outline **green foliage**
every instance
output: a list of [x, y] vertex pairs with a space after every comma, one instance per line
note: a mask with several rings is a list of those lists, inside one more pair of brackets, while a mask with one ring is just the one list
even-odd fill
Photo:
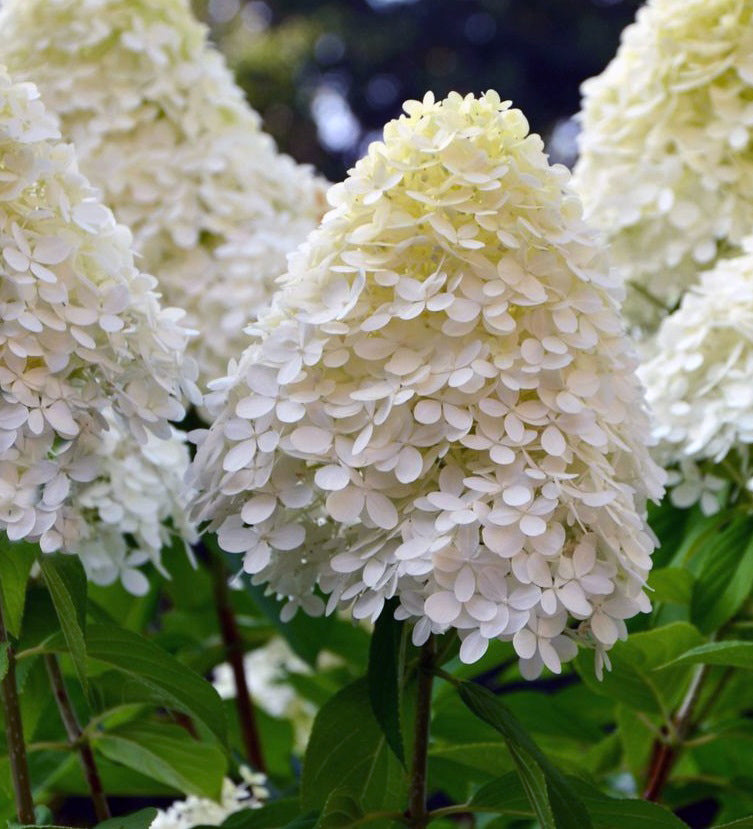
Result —
[[576, 793], [563, 776], [544, 755], [499, 698], [484, 688], [463, 681], [458, 687], [461, 698], [471, 711], [502, 734], [515, 763], [519, 777], [532, 808], [543, 829], [589, 829], [591, 823], [588, 814]]
[[395, 602], [390, 602], [385, 608], [375, 626], [370, 645], [368, 673], [369, 697], [374, 715], [382, 729], [388, 744], [400, 761], [405, 765], [405, 756], [400, 721], [401, 699], [401, 661], [400, 648], [402, 637], [403, 625], [394, 619]]
[[320, 711], [316, 719], [306, 752], [301, 783], [301, 803], [304, 810], [324, 808], [330, 795], [337, 790], [354, 798], [363, 810], [398, 808], [404, 807], [406, 788], [401, 765], [388, 745], [387, 741], [372, 712], [367, 681], [359, 680], [337, 693]]
[[36, 558], [38, 550], [35, 546], [24, 542], [9, 542], [3, 532], [0, 536], [0, 600], [4, 621], [6, 628], [11, 635], [17, 638], [20, 634], [26, 598], [26, 586], [31, 568]]

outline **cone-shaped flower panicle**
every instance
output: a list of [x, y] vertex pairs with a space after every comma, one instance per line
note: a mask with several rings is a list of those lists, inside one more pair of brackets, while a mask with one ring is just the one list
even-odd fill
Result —
[[616, 265], [633, 287], [628, 292], [627, 313], [641, 324], [652, 327], [667, 310], [675, 307], [684, 289], [696, 280], [698, 269], [710, 266], [717, 257], [738, 246], [753, 226], [753, 5], [752, 0], [650, 0], [639, 12], [635, 23], [626, 29], [617, 55], [601, 75], [585, 82], [580, 143], [581, 156], [574, 173], [574, 186], [583, 199], [586, 218], [606, 232], [612, 243]]
[[753, 239], [744, 243], [744, 252], [736, 257], [720, 260], [716, 266], [702, 274], [698, 285], [686, 293], [679, 309], [663, 321], [653, 341], [654, 357], [640, 368], [640, 375], [647, 388], [647, 396], [655, 414], [655, 434], [660, 444], [658, 455], [665, 464], [678, 464], [671, 497], [678, 506], [688, 506], [700, 500], [705, 513], [715, 512], [719, 505], [718, 493], [729, 473], [715, 474], [714, 466], [727, 459], [727, 469], [739, 466], [737, 478], [750, 477], [748, 457], [753, 438]]
[[[128, 229], [118, 225], [77, 168], [73, 147], [59, 142], [55, 122], [46, 114], [32, 83], [13, 83], [4, 71], [0, 72], [0, 155], [3, 173], [0, 188], [0, 526], [11, 540], [38, 540], [46, 553], [61, 548], [77, 552], [77, 543], [100, 530], [76, 531], [103, 505], [81, 493], [118, 461], [109, 456], [115, 433], [132, 446], [146, 442], [145, 452], [152, 452], [161, 439], [174, 440], [168, 421], [183, 418], [181, 385], [196, 399], [190, 364], [182, 357], [189, 333], [177, 323], [183, 313], [159, 307], [154, 278], [135, 270]], [[109, 420], [114, 432], [102, 444]], [[134, 537], [143, 537], [145, 529], [133, 526]]]
[[649, 606], [642, 589], [654, 544], [643, 517], [646, 496], [660, 496], [662, 475], [643, 446], [648, 427], [631, 351], [621, 327], [615, 289], [561, 166], [549, 167], [540, 137], [530, 134], [523, 114], [491, 92], [478, 99], [452, 94], [444, 101], [411, 101], [341, 184], [328, 193], [333, 207], [321, 226], [291, 258], [285, 284], [231, 378], [217, 385], [217, 399], [227, 402], [201, 443], [194, 468], [198, 518], [211, 520], [225, 551], [242, 554], [244, 569], [289, 601], [284, 614], [325, 609], [314, 587], [329, 595], [328, 610], [352, 603], [355, 618], [377, 618], [387, 597], [399, 597], [399, 616], [415, 621], [414, 642], [452, 627], [460, 629], [464, 661], [480, 659], [490, 639], [512, 640], [529, 677], [573, 654], [578, 637], [606, 649], [624, 632], [623, 619]]
[[273, 140], [261, 130], [259, 117], [247, 104], [219, 52], [208, 44], [206, 29], [191, 14], [189, 0], [7, 0], [0, 13], [1, 58], [17, 78], [35, 81], [48, 108], [59, 117], [63, 137], [75, 143], [82, 170], [103, 192], [106, 202], [133, 233], [141, 267], [158, 277], [165, 303], [187, 310], [187, 324], [201, 333], [188, 348], [198, 359], [202, 382], [225, 374], [229, 357], [239, 355], [246, 342], [242, 329], [267, 301], [277, 277], [286, 269], [286, 256], [316, 225], [325, 207], [323, 182], [310, 171], [277, 152]]

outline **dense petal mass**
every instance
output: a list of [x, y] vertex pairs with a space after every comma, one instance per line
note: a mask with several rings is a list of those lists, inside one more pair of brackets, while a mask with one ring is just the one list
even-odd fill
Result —
[[[0, 154], [3, 172], [0, 193], [0, 524], [10, 540], [38, 540], [44, 552], [62, 549], [73, 552], [115, 521], [104, 517], [104, 502], [90, 496], [95, 482], [110, 476], [118, 462], [115, 455], [133, 453], [135, 458], [162, 452], [176, 440], [167, 421], [183, 418], [183, 391], [197, 399], [190, 366], [182, 356], [189, 333], [178, 324], [181, 313], [161, 307], [154, 291], [155, 279], [135, 269], [128, 230], [117, 223], [77, 168], [73, 147], [59, 142], [57, 128], [38, 99], [34, 85], [12, 82], [4, 71], [0, 73]], [[154, 554], [154, 546], [145, 541], [146, 518], [140, 527], [128, 522], [139, 544]], [[140, 510], [112, 493], [109, 499], [134, 517]], [[185, 448], [182, 460], [170, 464], [173, 470], [186, 465]], [[154, 504], [157, 513], [171, 513], [171, 507]], [[157, 502], [171, 486], [154, 494]], [[129, 482], [119, 481], [112, 486], [126, 488]]]
[[201, 333], [188, 347], [198, 360], [202, 382], [225, 373], [228, 360], [244, 348], [243, 327], [267, 301], [277, 277], [285, 270], [286, 254], [305, 238], [321, 216], [325, 204], [323, 183], [310, 171], [277, 152], [273, 140], [261, 130], [259, 116], [249, 108], [219, 52], [208, 45], [206, 29], [192, 17], [188, 0], [7, 0], [0, 13], [1, 57], [16, 77], [36, 82], [49, 109], [59, 117], [63, 136], [75, 144], [83, 172], [100, 188], [118, 220], [131, 228], [143, 268], [158, 276], [165, 301], [187, 311], [187, 324]]
[[412, 101], [329, 197], [334, 209], [292, 257], [282, 289], [231, 376], [216, 384], [217, 419], [201, 440], [194, 468], [198, 519], [209, 519], [226, 551], [242, 554], [244, 569], [288, 601], [285, 617], [301, 608], [316, 613], [343, 604], [358, 618], [377, 618], [387, 598], [399, 597], [399, 616], [415, 621], [414, 642], [454, 626], [463, 637], [462, 659], [478, 660], [491, 639], [512, 640], [529, 676], [572, 656], [578, 638], [604, 649], [625, 631], [623, 619], [649, 606], [643, 588], [655, 543], [644, 521], [645, 498], [660, 496], [662, 472], [651, 461], [644, 443], [648, 429], [631, 349], [621, 329], [616, 289], [561, 166], [549, 167], [540, 138], [530, 134], [525, 117], [492, 91], [479, 98], [451, 94], [445, 101]]
[[574, 184], [584, 202], [586, 216], [611, 238], [615, 260], [624, 278], [632, 284], [626, 309], [637, 322], [652, 328], [666, 311], [675, 307], [685, 288], [696, 280], [698, 269], [710, 266], [719, 256], [737, 248], [753, 226], [753, 8], [752, 0], [650, 0], [639, 12], [635, 23], [624, 31], [618, 54], [601, 75], [585, 82], [580, 143], [581, 156], [574, 174]]
[[679, 309], [662, 322], [653, 343], [654, 356], [639, 370], [656, 417], [655, 434], [660, 443], [659, 454], [664, 463], [674, 465], [672, 499], [678, 506], [687, 507], [699, 501], [705, 513], [711, 513], [719, 508], [719, 494], [729, 473], [713, 474], [714, 465], [727, 460], [727, 467], [741, 465], [737, 479], [747, 477], [749, 445], [753, 444], [753, 259], [753, 240], [748, 240], [741, 255], [722, 260], [713, 268], [701, 274], [699, 284], [686, 293]]

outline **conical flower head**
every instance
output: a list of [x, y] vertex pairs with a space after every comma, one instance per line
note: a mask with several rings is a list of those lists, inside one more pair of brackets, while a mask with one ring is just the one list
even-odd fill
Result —
[[67, 516], [83, 485], [97, 477], [101, 466], [102, 436], [110, 416], [130, 441], [147, 442], [149, 432], [159, 439], [172, 437], [167, 420], [183, 418], [181, 384], [191, 391], [190, 366], [182, 361], [188, 333], [176, 323], [182, 313], [160, 308], [153, 279], [134, 268], [130, 233], [116, 222], [77, 168], [73, 147], [59, 142], [56, 126], [43, 107], [33, 84], [14, 83], [0, 70], [0, 156], [3, 172], [0, 188], [0, 456], [0, 527], [12, 539], [39, 540], [45, 552], [63, 547], [73, 551], [81, 537], [70, 530]]
[[474, 662], [494, 637], [513, 641], [530, 675], [571, 655], [578, 635], [606, 648], [624, 631], [623, 619], [648, 605], [642, 589], [654, 543], [643, 520], [644, 498], [659, 496], [661, 474], [642, 445], [648, 427], [628, 343], [623, 335], [613, 285], [568, 185], [568, 170], [548, 165], [539, 136], [529, 134], [524, 116], [492, 91], [479, 98], [452, 94], [444, 101], [407, 102], [404, 116], [386, 126], [384, 136], [328, 196], [334, 208], [291, 260], [286, 282], [231, 379], [215, 392], [222, 410], [199, 447], [195, 467], [199, 518], [210, 518], [225, 551], [242, 554], [244, 569], [290, 601], [286, 615], [300, 605], [311, 614], [325, 607], [313, 587], [329, 595], [328, 609], [352, 602], [354, 616], [377, 618], [387, 597], [399, 597], [399, 615], [415, 621], [414, 642], [455, 626], [463, 636], [462, 659]]
[[188, 350], [198, 359], [202, 382], [225, 374], [228, 359], [244, 348], [243, 328], [269, 299], [276, 277], [285, 270], [286, 256], [317, 223], [324, 205], [322, 182], [309, 170], [278, 153], [271, 138], [261, 131], [259, 116], [249, 108], [220, 54], [208, 44], [206, 28], [193, 18], [188, 0], [8, 0], [0, 11], [1, 57], [17, 77], [36, 82], [48, 107], [59, 117], [63, 137], [75, 143], [83, 172], [100, 188], [118, 220], [131, 227], [142, 267], [158, 277], [165, 302], [187, 310], [186, 324], [200, 332]]
[[586, 218], [603, 230], [611, 241], [615, 260], [623, 277], [631, 283], [626, 312], [649, 329], [677, 303], [684, 289], [696, 280], [698, 270], [709, 266], [719, 257], [738, 247], [753, 225], [753, 4], [750, 0], [650, 0], [639, 12], [635, 23], [624, 31], [618, 54], [601, 75], [584, 83], [580, 157], [574, 173], [574, 185], [584, 201]]
[[[711, 513], [719, 508], [718, 495], [731, 468], [736, 482], [749, 478], [749, 448], [753, 441], [753, 242], [753, 238], [744, 244], [744, 253], [721, 261], [713, 268], [701, 274], [699, 284], [687, 292], [679, 309], [663, 321], [653, 342], [653, 356], [639, 370], [655, 415], [655, 435], [660, 444], [658, 455], [665, 464], [674, 465], [672, 499], [679, 506], [687, 507], [700, 500], [704, 512]], [[725, 461], [725, 469], [716, 466]]]

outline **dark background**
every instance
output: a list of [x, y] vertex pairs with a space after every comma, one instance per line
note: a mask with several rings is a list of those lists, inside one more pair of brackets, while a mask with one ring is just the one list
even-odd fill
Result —
[[399, 114], [402, 100], [421, 97], [430, 89], [440, 98], [452, 90], [477, 93], [493, 88], [524, 111], [533, 129], [546, 139], [552, 160], [570, 164], [574, 161], [576, 125], [572, 118], [579, 108], [579, 85], [584, 79], [600, 72], [616, 52], [621, 30], [633, 19], [638, 0], [321, 0], [195, 0], [196, 12], [211, 25], [214, 40], [226, 54], [252, 105], [262, 114], [267, 129], [284, 149], [299, 161], [312, 163], [331, 180], [339, 180], [387, 121]]

